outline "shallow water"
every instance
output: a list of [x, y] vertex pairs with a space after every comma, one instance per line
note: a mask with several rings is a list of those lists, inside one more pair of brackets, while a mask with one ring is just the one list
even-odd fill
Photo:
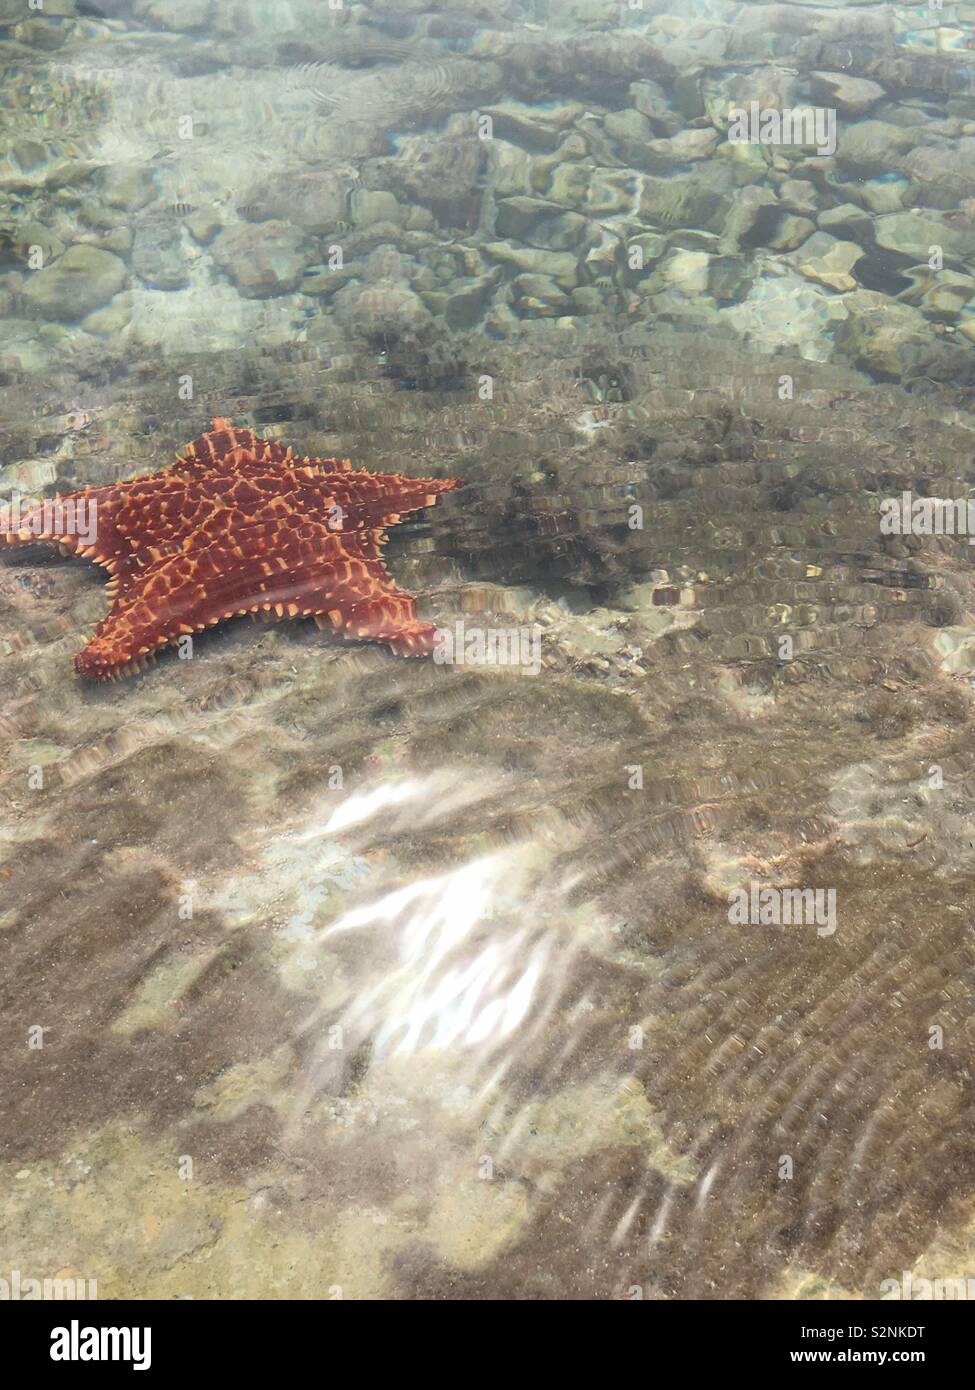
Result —
[[[40, 499], [163, 469], [219, 416], [310, 456], [465, 485], [390, 527], [387, 567], [452, 645], [415, 662], [302, 621], [223, 621], [119, 682], [84, 681], [71, 662], [107, 610], [101, 573], [48, 545], [0, 555], [0, 725], [4, 729], [0, 1008], [0, 1274], [96, 1280], [100, 1298], [877, 1298], [886, 1279], [971, 1276], [975, 1159], [971, 1122], [975, 761], [971, 749], [975, 623], [968, 532], [953, 525], [884, 532], [886, 499], [969, 497], [975, 420], [975, 7], [578, 0], [369, 0], [356, 6], [291, 0], [0, 0], [0, 496]], [[822, 113], [821, 145], [785, 143], [776, 117], [806, 107]], [[756, 104], [767, 142], [729, 139], [729, 112]]]

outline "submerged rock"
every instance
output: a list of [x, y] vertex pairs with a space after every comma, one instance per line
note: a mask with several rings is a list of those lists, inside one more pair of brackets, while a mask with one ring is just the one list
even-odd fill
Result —
[[975, 255], [975, 232], [953, 227], [939, 218], [911, 212], [899, 212], [880, 217], [874, 226], [877, 244], [912, 261], [927, 260], [936, 248], [942, 249], [946, 259], [956, 259], [961, 262]]
[[811, 77], [814, 98], [818, 103], [835, 107], [841, 115], [854, 118], [863, 116], [877, 105], [886, 95], [884, 88], [874, 81], [839, 72], [812, 72]]
[[882, 380], [899, 380], [913, 367], [922, 352], [932, 341], [932, 327], [918, 310], [908, 305], [893, 302], [885, 295], [867, 290], [859, 290], [845, 297], [844, 304], [848, 317], [837, 329], [835, 337], [837, 345], [855, 364], [868, 370], [876, 378]]
[[131, 260], [133, 272], [150, 288], [164, 290], [174, 290], [186, 287], [189, 283], [188, 263], [183, 248], [179, 225], [172, 222], [162, 223], [157, 222], [139, 226], [135, 231]]
[[107, 302], [126, 285], [128, 278], [125, 263], [113, 253], [89, 244], [74, 244], [50, 267], [30, 274], [23, 284], [22, 298], [29, 312], [39, 317], [67, 322], [75, 321]]
[[807, 240], [795, 257], [797, 267], [802, 275], [836, 291], [851, 291], [857, 287], [857, 280], [850, 272], [864, 254], [862, 248], [854, 242], [838, 240], [823, 232], [817, 232]]
[[223, 230], [213, 243], [212, 254], [216, 263], [227, 275], [245, 298], [265, 298], [295, 290], [300, 283], [304, 270], [315, 258], [314, 244], [288, 224], [273, 220], [255, 224], [245, 224]]

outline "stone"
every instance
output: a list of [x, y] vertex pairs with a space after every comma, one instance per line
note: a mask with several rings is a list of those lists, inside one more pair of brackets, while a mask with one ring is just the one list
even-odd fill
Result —
[[575, 212], [567, 212], [557, 204], [544, 199], [521, 196], [498, 201], [494, 232], [500, 237], [509, 240], [521, 240], [542, 248], [565, 250], [578, 246], [586, 237], [588, 226], [587, 219]]
[[157, 196], [155, 176], [151, 169], [141, 164], [122, 164], [105, 167], [98, 172], [97, 185], [103, 201], [112, 207], [127, 211], [134, 211], [143, 207]]
[[220, 229], [222, 225], [219, 213], [213, 208], [204, 207], [196, 210], [184, 219], [184, 224], [192, 237], [200, 245], [208, 245]]
[[81, 326], [85, 331], [104, 338], [111, 338], [124, 330], [131, 323], [133, 306], [131, 293], [126, 291], [116, 295], [105, 305], [86, 316], [81, 322]]
[[338, 268], [320, 267], [314, 266], [308, 267], [299, 287], [302, 294], [323, 298], [330, 297], [356, 277], [360, 267], [349, 265]]
[[132, 270], [149, 288], [169, 291], [184, 288], [189, 284], [188, 264], [183, 249], [179, 225], [173, 221], [161, 222], [157, 221], [139, 225], [135, 231], [131, 260]]
[[918, 307], [927, 317], [944, 322], [956, 321], [964, 312], [968, 304], [975, 299], [975, 277], [948, 270], [934, 271], [924, 265], [911, 273], [912, 288], [899, 295], [900, 301]]
[[779, 221], [781, 209], [775, 194], [767, 187], [755, 185], [744, 188], [736, 193], [721, 231], [721, 249], [723, 253], [734, 252], [745, 246], [763, 245], [773, 233]]
[[181, 33], [187, 30], [206, 27], [211, 17], [211, 0], [137, 0], [134, 12], [137, 17], [147, 19], [173, 32]]
[[670, 138], [649, 141], [646, 147], [651, 156], [681, 163], [708, 159], [714, 154], [721, 138], [716, 130], [711, 127], [704, 127], [684, 130]]
[[779, 200], [786, 209], [802, 216], [815, 216], [818, 206], [816, 189], [813, 183], [807, 180], [788, 178], [782, 182], [778, 189]]
[[846, 296], [843, 302], [848, 314], [847, 319], [836, 327], [835, 342], [855, 363], [880, 379], [897, 381], [931, 342], [932, 332], [929, 324], [916, 308], [893, 301], [884, 294], [866, 290], [858, 290]]
[[[349, 217], [349, 196], [353, 187], [352, 179], [330, 172], [300, 174], [291, 173], [272, 176], [260, 184], [252, 186], [244, 195], [239, 210], [242, 217], [257, 222], [282, 218], [283, 213], [289, 223], [312, 235], [335, 233], [340, 224], [345, 225]], [[398, 220], [398, 205], [392, 194], [379, 194], [380, 203], [370, 204], [367, 198], [365, 205], [368, 220]], [[370, 214], [370, 208], [379, 210], [383, 215]]]
[[845, 73], [817, 71], [810, 74], [814, 98], [817, 104], [835, 107], [840, 115], [855, 118], [865, 116], [886, 94], [883, 88], [876, 82]]
[[65, 322], [76, 321], [108, 301], [127, 284], [128, 277], [125, 263], [113, 253], [88, 244], [74, 244], [50, 267], [28, 274], [20, 294], [29, 312], [38, 317]]
[[807, 240], [796, 258], [797, 268], [803, 276], [836, 291], [844, 292], [856, 289], [857, 281], [850, 272], [864, 254], [862, 248], [854, 242], [838, 240], [822, 232], [817, 232]]
[[879, 178], [865, 180], [859, 184], [860, 195], [869, 211], [878, 216], [904, 208], [911, 193], [910, 181], [903, 175], [889, 174]]
[[785, 212], [780, 215], [773, 234], [766, 243], [774, 250], [787, 251], [797, 249], [815, 230], [815, 224], [808, 218]]
[[360, 336], [388, 338], [415, 334], [430, 322], [430, 314], [420, 297], [408, 286], [388, 278], [381, 278], [374, 283], [363, 285], [353, 283], [340, 290], [333, 302], [338, 321]]
[[643, 275], [645, 268], [655, 263], [665, 254], [668, 246], [667, 238], [654, 233], [642, 233], [629, 239], [626, 244], [625, 255], [627, 269], [632, 277], [638, 278]]
[[870, 216], [865, 210], [852, 203], [845, 203], [819, 213], [818, 222], [820, 229], [839, 239], [860, 239], [871, 225]]
[[11, 229], [10, 243], [17, 257], [27, 263], [30, 256], [40, 253], [41, 264], [38, 268], [48, 265], [62, 255], [65, 249], [64, 243], [43, 224], [32, 219], [14, 225]]
[[638, 112], [648, 118], [658, 134], [673, 135], [680, 127], [682, 119], [671, 104], [666, 92], [656, 81], [642, 80], [630, 84], [629, 93], [632, 104]]
[[216, 264], [221, 267], [242, 295], [247, 298], [267, 298], [297, 289], [305, 268], [315, 257], [314, 244], [288, 224], [275, 220], [254, 224], [243, 224], [223, 230], [213, 243], [212, 252]]
[[654, 131], [650, 120], [640, 112], [632, 108], [628, 108], [621, 111], [608, 113], [604, 119], [603, 125], [606, 133], [611, 139], [624, 144], [631, 142], [635, 144], [643, 144], [654, 139]]
[[520, 271], [533, 272], [551, 276], [562, 290], [572, 290], [578, 282], [578, 263], [575, 255], [516, 246], [508, 242], [497, 241], [486, 244], [482, 249], [489, 258], [515, 266]]
[[677, 249], [672, 251], [650, 276], [641, 281], [638, 287], [639, 294], [657, 294], [663, 291], [671, 291], [689, 299], [699, 299], [706, 295], [708, 290], [709, 270], [713, 258], [704, 252]]
[[498, 282], [498, 276], [493, 272], [457, 282], [445, 293], [444, 316], [449, 326], [458, 329], [473, 328], [483, 316]]
[[910, 130], [883, 121], [868, 119], [843, 127], [839, 134], [836, 159], [841, 167], [861, 176], [869, 177], [890, 172], [896, 156], [906, 154], [916, 142], [917, 136]]
[[970, 197], [975, 186], [975, 139], [966, 137], [949, 144], [925, 145], [915, 148], [903, 159], [901, 167], [913, 185], [914, 201], [926, 207], [945, 209], [955, 208], [963, 199]]
[[480, 114], [490, 116], [493, 127], [493, 136], [535, 152], [553, 151], [558, 148], [563, 130], [572, 125], [585, 109], [578, 102], [566, 101], [536, 106], [518, 101], [510, 100], [483, 108]]
[[876, 244], [915, 262], [928, 260], [933, 247], [941, 247], [945, 257], [963, 260], [975, 254], [975, 233], [952, 227], [939, 218], [916, 212], [897, 212], [880, 217], [875, 224]]
[[391, 223], [395, 225], [401, 225], [406, 221], [407, 210], [397, 199], [394, 194], [385, 191], [357, 188], [351, 195], [349, 202], [351, 218], [354, 226], [362, 228], [381, 223]]
[[649, 175], [640, 180], [639, 216], [641, 221], [654, 225], [696, 227], [714, 231], [721, 230], [732, 206], [732, 196], [713, 175], [716, 161], [711, 161], [705, 173], [665, 178], [660, 178]]
[[533, 316], [556, 317], [571, 312], [572, 303], [568, 295], [559, 288], [551, 276], [534, 273], [527, 273], [516, 277], [511, 286], [512, 297], [517, 308], [523, 311], [528, 310]]

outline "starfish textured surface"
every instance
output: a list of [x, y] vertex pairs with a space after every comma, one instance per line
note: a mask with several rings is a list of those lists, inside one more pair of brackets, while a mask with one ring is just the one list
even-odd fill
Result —
[[[88, 557], [109, 571], [112, 608], [74, 663], [80, 675], [106, 680], [140, 670], [157, 649], [233, 616], [249, 613], [275, 618], [308, 617], [348, 637], [383, 642], [401, 656], [422, 656], [432, 651], [436, 627], [417, 618], [415, 597], [398, 589], [381, 560], [386, 528], [461, 485], [457, 479], [421, 479], [353, 470], [349, 460], [300, 458], [290, 449], [218, 417], [211, 430], [187, 446], [171, 467], [116, 484], [86, 489], [26, 511], [16, 532], [0, 523], [0, 538], [11, 544], [50, 540]], [[66, 531], [67, 519], [84, 514], [94, 517], [94, 539], [90, 545]]]

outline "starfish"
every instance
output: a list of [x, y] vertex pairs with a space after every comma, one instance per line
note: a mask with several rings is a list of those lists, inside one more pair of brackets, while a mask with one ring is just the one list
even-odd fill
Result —
[[184, 448], [172, 466], [119, 483], [90, 488], [34, 506], [17, 520], [9, 509], [0, 515], [0, 539], [10, 544], [57, 540], [66, 551], [89, 557], [109, 572], [110, 611], [74, 662], [78, 673], [92, 679], [115, 679], [142, 669], [158, 649], [231, 617], [248, 613], [268, 618], [307, 617], [346, 636], [382, 642], [402, 656], [423, 656], [433, 651], [436, 627], [417, 618], [415, 597], [399, 589], [386, 570], [381, 553], [388, 527], [461, 485], [458, 479], [420, 479], [353, 470], [349, 460], [297, 458], [292, 450], [218, 417], [211, 430]]

